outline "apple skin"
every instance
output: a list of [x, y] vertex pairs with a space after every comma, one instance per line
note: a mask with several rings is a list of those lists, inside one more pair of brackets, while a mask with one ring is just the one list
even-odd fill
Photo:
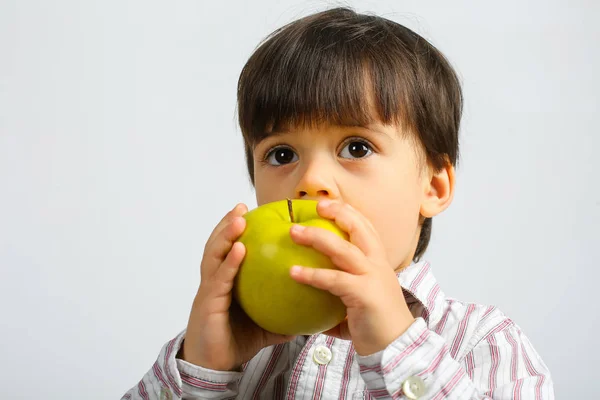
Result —
[[[245, 230], [238, 240], [246, 246], [246, 253], [234, 282], [233, 296], [247, 315], [260, 327], [270, 332], [287, 335], [310, 335], [322, 332], [338, 325], [346, 316], [346, 308], [340, 299], [326, 291], [296, 282], [290, 276], [290, 267], [297, 265], [316, 268], [337, 269], [328, 257], [311, 247], [297, 244], [290, 238], [290, 229], [293, 224], [290, 219], [287, 200], [283, 200], [262, 205], [244, 214], [247, 223]], [[316, 211], [317, 201], [296, 199], [292, 203], [295, 224], [320, 227], [330, 231], [347, 240], [348, 236], [332, 221], [320, 217]]]

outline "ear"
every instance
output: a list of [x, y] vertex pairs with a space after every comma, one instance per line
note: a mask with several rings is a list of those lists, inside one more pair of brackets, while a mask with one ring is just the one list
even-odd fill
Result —
[[444, 211], [451, 204], [454, 195], [455, 181], [455, 169], [451, 163], [447, 162], [445, 166], [437, 172], [431, 166], [425, 174], [423, 183], [424, 191], [424, 197], [420, 209], [420, 213], [423, 217], [430, 218], [435, 216]]

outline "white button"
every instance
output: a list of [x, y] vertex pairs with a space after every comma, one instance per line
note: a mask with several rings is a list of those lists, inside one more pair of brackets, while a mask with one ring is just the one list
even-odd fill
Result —
[[160, 399], [163, 400], [172, 400], [172, 395], [170, 391], [166, 388], [164, 386], [161, 390], [161, 394]]
[[332, 353], [330, 349], [324, 346], [320, 346], [316, 347], [313, 353], [313, 360], [318, 364], [322, 365], [327, 364], [331, 361], [332, 357]]
[[420, 377], [415, 376], [411, 376], [404, 381], [402, 385], [402, 389], [404, 394], [408, 399], [412, 400], [416, 400], [420, 397], [424, 395], [425, 391], [425, 385], [423, 381]]

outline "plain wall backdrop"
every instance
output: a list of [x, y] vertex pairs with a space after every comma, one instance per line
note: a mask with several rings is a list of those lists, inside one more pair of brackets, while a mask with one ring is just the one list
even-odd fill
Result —
[[0, 396], [13, 399], [118, 399], [152, 367], [162, 345], [186, 327], [191, 304], [199, 283], [199, 265], [204, 244], [217, 221], [239, 201], [256, 206], [245, 169], [241, 136], [235, 117], [236, 85], [239, 72], [258, 42], [274, 29], [298, 17], [338, 4], [352, 5], [359, 11], [374, 12], [409, 26], [436, 45], [457, 69], [464, 86], [465, 109], [461, 133], [462, 153], [454, 205], [434, 221], [433, 241], [426, 256], [447, 295], [466, 301], [496, 305], [521, 326], [552, 371], [557, 398], [588, 398], [596, 391], [599, 356], [597, 299], [600, 214], [600, 179], [597, 172], [600, 51], [600, 2], [592, 1], [367, 1], [340, 3], [317, 1], [87, 1], [0, 0], [0, 301], [2, 325], [0, 332]]

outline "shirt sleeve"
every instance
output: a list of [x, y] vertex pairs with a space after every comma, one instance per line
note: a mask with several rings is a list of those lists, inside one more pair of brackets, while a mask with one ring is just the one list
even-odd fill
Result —
[[185, 330], [163, 346], [156, 361], [152, 367], [135, 386], [122, 396], [122, 400], [141, 400], [218, 399], [224, 399], [236, 397], [238, 389], [238, 385], [243, 373], [237, 372], [216, 371], [207, 369], [176, 358], [185, 336]]
[[515, 324], [508, 320], [497, 329], [486, 332], [460, 361], [454, 359], [444, 338], [428, 329], [423, 318], [417, 318], [407, 331], [382, 351], [368, 356], [357, 356], [361, 375], [371, 396], [377, 399], [425, 399], [446, 400], [517, 399], [554, 400], [553, 385], [549, 371], [527, 338]]

